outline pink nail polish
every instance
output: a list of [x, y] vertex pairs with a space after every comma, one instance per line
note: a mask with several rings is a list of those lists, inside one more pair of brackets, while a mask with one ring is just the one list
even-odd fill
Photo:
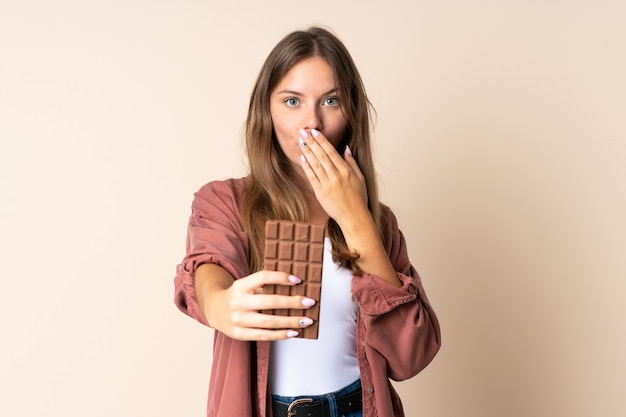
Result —
[[313, 320], [309, 318], [302, 318], [299, 322], [300, 326], [304, 327], [306, 326], [310, 326], [312, 323], [313, 325]]
[[346, 145], [346, 151], [348, 155], [352, 155], [352, 152], [348, 145]]
[[300, 134], [302, 138], [307, 138], [308, 136], [308, 134], [306, 130], [304, 129], [300, 129]]
[[304, 155], [300, 155], [300, 159], [302, 164], [306, 164], [307, 162], [307, 161]]
[[299, 138], [299, 143], [301, 146], [305, 146], [307, 145], [303, 138]]
[[302, 303], [303, 306], [306, 307], [310, 307], [314, 305], [315, 305], [316, 301], [310, 298], [303, 298]]
[[293, 275], [289, 275], [288, 280], [289, 278], [289, 281], [295, 284], [298, 284], [302, 282], [301, 279]]
[[311, 129], [311, 135], [315, 138], [319, 137], [320, 133], [319, 131], [315, 129]]
[[297, 335], [300, 333], [294, 330], [291, 330], [287, 332], [287, 337], [291, 338], [299, 336]]

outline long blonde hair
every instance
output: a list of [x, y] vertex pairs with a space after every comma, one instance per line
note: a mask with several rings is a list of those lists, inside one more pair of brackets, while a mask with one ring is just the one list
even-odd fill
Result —
[[[320, 57], [327, 61], [333, 70], [342, 108], [347, 120], [347, 126], [340, 149], [349, 146], [365, 178], [368, 198], [368, 208], [380, 232], [380, 210], [376, 178], [372, 155], [370, 132], [371, 105], [368, 99], [359, 73], [349, 53], [341, 41], [328, 30], [316, 26], [304, 31], [296, 31], [287, 35], [273, 48], [262, 67], [251, 96], [245, 128], [246, 149], [249, 166], [249, 178], [242, 205], [243, 225], [250, 239], [250, 271], [254, 272], [263, 268], [264, 225], [268, 219], [299, 221], [308, 221], [309, 211], [304, 194], [293, 180], [295, 176], [289, 161], [281, 149], [274, 133], [270, 110], [270, 96], [275, 87], [292, 67], [305, 58]], [[334, 260], [355, 273], [360, 273], [356, 263], [359, 254], [349, 252], [342, 233], [335, 221], [331, 218], [326, 226], [332, 243]]]

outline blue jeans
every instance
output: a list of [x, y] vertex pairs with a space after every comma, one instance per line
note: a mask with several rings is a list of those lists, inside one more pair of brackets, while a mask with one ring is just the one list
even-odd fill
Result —
[[330, 409], [331, 414], [327, 417], [362, 417], [362, 410], [351, 412], [347, 414], [339, 414], [336, 406], [335, 397], [339, 397], [358, 391], [361, 387], [361, 382], [360, 379], [347, 386], [335, 392], [323, 395], [313, 396], [301, 396], [293, 397], [272, 395], [273, 400], [279, 401], [288, 404], [300, 398], [310, 398], [316, 401], [326, 398], [329, 402], [331, 406]]

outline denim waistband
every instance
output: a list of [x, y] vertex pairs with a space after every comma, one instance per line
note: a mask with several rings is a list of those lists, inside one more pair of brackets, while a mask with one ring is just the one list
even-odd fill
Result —
[[285, 417], [303, 414], [304, 416], [319, 417], [337, 417], [345, 415], [357, 415], [356, 412], [361, 412], [362, 408], [361, 380], [359, 379], [345, 387], [331, 393], [321, 395], [305, 396], [284, 396], [272, 395], [272, 405], [274, 417]]

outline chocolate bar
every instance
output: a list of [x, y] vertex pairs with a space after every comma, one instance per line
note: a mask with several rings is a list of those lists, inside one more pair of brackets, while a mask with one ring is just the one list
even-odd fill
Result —
[[267, 220], [265, 230], [265, 242], [264, 269], [289, 273], [301, 279], [302, 283], [293, 286], [285, 285], [266, 285], [263, 292], [284, 295], [300, 295], [314, 299], [317, 304], [307, 309], [284, 309], [266, 310], [264, 313], [287, 316], [306, 316], [314, 320], [313, 324], [306, 328], [299, 328], [299, 338], [318, 339], [320, 304], [324, 247], [325, 226], [306, 223], [280, 220]]

